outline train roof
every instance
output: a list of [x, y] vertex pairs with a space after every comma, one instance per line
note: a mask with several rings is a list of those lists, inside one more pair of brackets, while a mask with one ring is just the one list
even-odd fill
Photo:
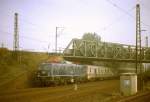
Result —
[[[74, 66], [81, 66], [78, 64], [66, 63], [48, 63], [46, 62], [45, 64], [45, 62], [40, 65], [61, 65]], [[83, 66], [83, 65], [82, 64], [82, 66]]]

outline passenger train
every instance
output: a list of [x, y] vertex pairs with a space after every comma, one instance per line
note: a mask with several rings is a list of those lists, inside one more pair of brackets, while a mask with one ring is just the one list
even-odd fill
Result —
[[111, 69], [107, 67], [102, 66], [88, 65], [71, 64], [59, 63], [42, 63], [39, 67], [36, 75], [37, 79], [42, 83], [47, 84], [63, 84], [79, 82], [83, 82], [91, 80], [98, 80], [109, 79], [113, 77], [114, 77], [114, 75]]

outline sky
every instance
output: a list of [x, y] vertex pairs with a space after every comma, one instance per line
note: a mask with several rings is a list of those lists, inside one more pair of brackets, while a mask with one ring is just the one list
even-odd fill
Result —
[[[135, 19], [136, 3], [139, 2], [141, 9], [141, 29], [147, 31], [142, 31], [142, 44], [145, 45], [145, 38], [147, 35], [150, 39], [150, 11], [149, 13], [150, 7], [150, 0], [138, 0], [140, 1], [134, 0], [0, 0], [0, 22], [1, 20], [0, 27], [0, 45], [3, 43], [6, 48], [13, 49], [14, 20], [14, 13], [16, 12], [18, 13], [19, 37], [19, 44], [20, 50], [42, 51], [46, 51], [53, 52], [55, 48], [55, 37], [56, 27], [58, 27], [58, 49], [64, 49], [69, 43], [73, 38], [82, 38], [83, 34], [87, 32], [96, 33], [101, 37], [102, 41], [126, 44], [135, 45], [136, 27]], [[150, 40], [149, 43], [150, 46]]]

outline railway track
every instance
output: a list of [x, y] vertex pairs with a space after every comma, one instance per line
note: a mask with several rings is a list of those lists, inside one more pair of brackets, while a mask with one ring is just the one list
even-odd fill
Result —
[[73, 85], [61, 86], [54, 87], [42, 88], [36, 88], [26, 89], [18, 90], [14, 91], [0, 92], [0, 102], [100, 102], [104, 99], [111, 96], [112, 92], [120, 91], [119, 90], [119, 80], [106, 80], [104, 81], [92, 82], [80, 84], [78, 85], [78, 89], [79, 90], [75, 91]]
[[119, 80], [107, 80], [103, 81], [93, 82], [83, 83], [78, 85], [78, 89], [79, 90], [75, 91], [73, 85], [59, 86], [54, 87], [38, 88], [32, 88], [16, 90], [11, 91], [7, 90], [7, 91], [0, 92], [0, 102], [71, 102], [69, 101], [74, 102], [148, 102], [148, 101], [150, 98], [150, 93], [149, 91], [137, 94], [132, 96], [124, 97], [117, 95], [113, 95], [113, 93], [116, 94], [116, 93], [119, 94]]

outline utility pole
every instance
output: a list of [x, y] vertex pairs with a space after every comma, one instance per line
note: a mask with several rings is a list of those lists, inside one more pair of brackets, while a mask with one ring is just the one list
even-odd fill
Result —
[[[146, 59], [146, 51], [148, 48], [148, 36], [146, 36], [145, 39], [145, 46], [144, 57], [145, 55], [144, 59]], [[147, 70], [147, 64], [144, 63], [144, 70], [142, 71], [146, 72]]]
[[57, 53], [57, 31], [58, 27], [56, 27], [56, 31], [55, 40], [55, 53]]
[[57, 42], [58, 38], [57, 40], [58, 36], [58, 29], [61, 28], [65, 28], [63, 27], [56, 27], [56, 31], [55, 38], [55, 53], [57, 53]]
[[142, 69], [141, 54], [141, 28], [140, 13], [140, 4], [137, 4], [136, 7], [136, 73], [139, 74], [139, 89], [142, 90], [143, 90], [143, 82], [142, 73]]
[[146, 36], [145, 39], [145, 47], [148, 48], [148, 36]]
[[19, 50], [19, 39], [18, 26], [18, 13], [15, 13], [14, 16], [14, 35], [13, 48], [15, 58], [19, 59], [18, 58], [18, 54], [17, 54]]

